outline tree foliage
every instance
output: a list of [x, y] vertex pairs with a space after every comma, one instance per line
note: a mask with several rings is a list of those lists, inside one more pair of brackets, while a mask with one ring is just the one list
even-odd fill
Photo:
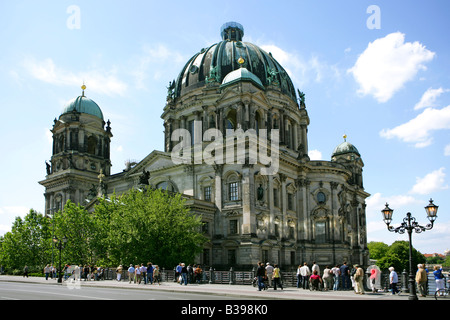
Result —
[[51, 257], [51, 222], [41, 214], [32, 209], [23, 219], [17, 216], [13, 223], [11, 231], [6, 233], [0, 240], [0, 264], [5, 267], [11, 270], [22, 270], [25, 265], [32, 266], [36, 269], [43, 267]]
[[[395, 270], [401, 271], [405, 270], [409, 271], [409, 242], [405, 241], [396, 241], [391, 245], [390, 245], [384, 256], [380, 257], [377, 261], [377, 265], [382, 269], [387, 269], [392, 266], [396, 269]], [[417, 265], [420, 263], [425, 263], [425, 257], [420, 252], [413, 248], [412, 251], [412, 268], [414, 273], [417, 269]]]
[[132, 190], [119, 196], [114, 195], [109, 199], [101, 198], [91, 214], [84, 207], [68, 201], [63, 210], [55, 213], [53, 219], [31, 210], [24, 219], [17, 217], [10, 231], [0, 238], [0, 264], [8, 270], [21, 270], [27, 265], [39, 271], [54, 258], [55, 266], [59, 260], [59, 249], [52, 240], [54, 236], [61, 241], [64, 237], [68, 240], [63, 246], [61, 259], [63, 264], [93, 264], [109, 266], [152, 262], [164, 267], [171, 268], [180, 262], [194, 263], [197, 255], [202, 252], [203, 245], [207, 240], [201, 232], [201, 217], [194, 215], [185, 205], [185, 201], [180, 194], [172, 194], [159, 189]]
[[387, 252], [389, 249], [389, 245], [386, 244], [382, 242], [371, 242], [367, 244], [370, 254], [370, 258], [373, 259], [379, 259], [385, 256]]

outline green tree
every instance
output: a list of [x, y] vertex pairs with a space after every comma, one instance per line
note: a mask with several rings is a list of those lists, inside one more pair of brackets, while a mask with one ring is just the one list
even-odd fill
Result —
[[91, 264], [95, 262], [95, 257], [92, 243], [96, 232], [96, 226], [92, 216], [82, 205], [77, 205], [69, 200], [65, 203], [64, 210], [56, 212], [54, 216], [55, 230], [54, 235], [60, 240], [66, 237], [67, 241], [64, 245], [64, 249], [62, 251], [62, 263], [67, 264]]
[[387, 252], [389, 249], [389, 245], [386, 244], [382, 242], [372, 242], [374, 241], [370, 242], [367, 244], [370, 254], [370, 258], [373, 259], [380, 259], [385, 256]]
[[207, 239], [201, 234], [202, 218], [193, 214], [185, 205], [185, 201], [180, 194], [174, 194], [158, 189], [148, 189], [143, 192], [138, 190], [132, 190], [118, 197], [112, 197], [110, 201], [102, 200], [95, 210], [97, 217], [102, 217], [109, 221], [109, 227], [103, 230], [103, 234], [108, 234], [109, 244], [110, 261], [119, 264], [154, 262], [163, 267], [170, 268], [182, 261], [189, 263], [193, 262], [196, 255], [202, 252], [202, 248]]
[[48, 218], [32, 209], [29, 212], [23, 219], [17, 216], [9, 233], [8, 231], [1, 240], [0, 262], [7, 270], [23, 270], [24, 265], [28, 265], [32, 271], [39, 271], [45, 264], [50, 262], [51, 252], [51, 244], [50, 227], [51, 223]]
[[[385, 256], [381, 258], [377, 261], [377, 265], [382, 269], [387, 269], [392, 265], [397, 271], [401, 271], [405, 270], [409, 271], [409, 242], [405, 241], [395, 241], [389, 248]], [[412, 251], [412, 264], [413, 272], [417, 271], [417, 265], [420, 263], [425, 263], [425, 257], [420, 252], [413, 248]]]

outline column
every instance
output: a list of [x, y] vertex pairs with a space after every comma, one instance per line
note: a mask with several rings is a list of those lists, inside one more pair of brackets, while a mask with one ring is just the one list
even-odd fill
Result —
[[255, 215], [252, 216], [252, 201], [254, 194], [252, 187], [254, 178], [252, 172], [252, 165], [244, 165], [243, 168], [242, 181], [241, 179], [242, 191], [241, 189], [242, 200], [243, 220], [242, 227], [242, 233], [245, 235], [250, 235], [256, 233], [256, 224]]

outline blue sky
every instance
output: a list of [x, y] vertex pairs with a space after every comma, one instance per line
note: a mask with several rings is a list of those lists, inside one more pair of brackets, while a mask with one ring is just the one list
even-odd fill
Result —
[[86, 95], [98, 103], [106, 119], [110, 119], [113, 135], [111, 147], [114, 173], [122, 171], [128, 159], [141, 160], [153, 150], [163, 150], [163, 126], [160, 118], [165, 102], [168, 82], [176, 78], [186, 61], [203, 48], [220, 41], [220, 28], [224, 22], [237, 21], [245, 27], [244, 41], [256, 44], [272, 54], [288, 71], [296, 87], [306, 94], [306, 102], [311, 122], [308, 133], [310, 154], [313, 159], [330, 160], [333, 149], [343, 141], [343, 134], [359, 149], [364, 163], [364, 187], [372, 195], [367, 200], [368, 240], [390, 243], [398, 239], [407, 240], [407, 236], [389, 233], [380, 217], [386, 200], [394, 211], [394, 225], [399, 225], [409, 210], [421, 225], [428, 223], [424, 208], [431, 196], [440, 207], [434, 229], [413, 236], [413, 245], [423, 253], [443, 252], [450, 247], [450, 78], [449, 21], [450, 3], [446, 1], [241, 1], [214, 2], [210, 1], [38, 1], [0, 2], [0, 88], [0, 133], [2, 140], [0, 199], [0, 234], [9, 231], [15, 216], [24, 216], [31, 207], [43, 213], [45, 189], [37, 183], [45, 177], [45, 161], [51, 158], [51, 135], [49, 130], [66, 103], [80, 94], [83, 80], [87, 86]]

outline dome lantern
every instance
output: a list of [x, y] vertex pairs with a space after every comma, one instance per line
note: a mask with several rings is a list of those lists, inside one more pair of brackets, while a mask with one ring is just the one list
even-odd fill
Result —
[[221, 28], [221, 36], [223, 40], [239, 41], [243, 41], [242, 40], [244, 33], [244, 29], [242, 25], [236, 22], [226, 22]]

